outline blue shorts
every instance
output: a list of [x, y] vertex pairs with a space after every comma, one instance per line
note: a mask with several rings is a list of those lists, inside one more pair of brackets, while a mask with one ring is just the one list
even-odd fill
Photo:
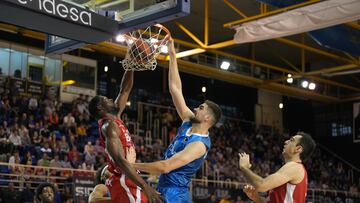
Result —
[[190, 192], [188, 188], [170, 187], [159, 187], [158, 190], [164, 198], [165, 199], [165, 203], [192, 203], [192, 198]]

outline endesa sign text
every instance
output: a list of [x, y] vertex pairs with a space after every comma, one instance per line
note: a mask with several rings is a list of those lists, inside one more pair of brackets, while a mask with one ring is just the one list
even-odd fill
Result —
[[18, 3], [31, 9], [36, 9], [40, 12], [52, 15], [79, 23], [84, 25], [88, 25], [91, 26], [92, 24], [92, 12], [83, 9], [74, 5], [58, 0], [17, 0]]

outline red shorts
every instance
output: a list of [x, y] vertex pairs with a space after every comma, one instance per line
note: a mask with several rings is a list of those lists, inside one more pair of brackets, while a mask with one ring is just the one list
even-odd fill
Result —
[[146, 203], [148, 202], [146, 197], [144, 193], [142, 192], [141, 188], [136, 185], [128, 178], [123, 174], [121, 175], [114, 175], [109, 178], [106, 182], [106, 185], [109, 189], [112, 202], [117, 203]]

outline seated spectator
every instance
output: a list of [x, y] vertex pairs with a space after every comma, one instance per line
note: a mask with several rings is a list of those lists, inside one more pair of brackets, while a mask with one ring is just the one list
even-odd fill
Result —
[[48, 142], [45, 142], [43, 146], [44, 147], [41, 147], [40, 151], [43, 153], [45, 153], [49, 155], [50, 157], [52, 154], [52, 149], [50, 147]]
[[68, 153], [68, 157], [70, 162], [76, 157], [77, 160], [80, 160], [80, 153], [78, 151], [76, 146], [75, 145], [71, 148], [73, 149]]
[[28, 106], [29, 110], [33, 111], [37, 109], [38, 107], [38, 101], [37, 100], [34, 96], [29, 99], [29, 102]]
[[16, 188], [15, 190], [14, 184], [13, 182], [9, 182], [7, 188], [3, 188], [0, 192], [0, 200], [2, 200], [2, 202], [13, 203], [22, 203], [20, 194]]
[[66, 139], [66, 136], [63, 135], [61, 138], [61, 140], [59, 144], [60, 150], [60, 151], [62, 154], [66, 154], [68, 153], [70, 149]]
[[13, 129], [10, 134], [9, 139], [10, 143], [12, 143], [15, 148], [19, 149], [19, 148], [22, 144], [20, 134], [19, 136], [19, 131], [16, 129], [17, 130]]
[[77, 156], [75, 156], [71, 159], [70, 163], [72, 167], [72, 168], [77, 169], [80, 167], [81, 167], [81, 163]]
[[40, 203], [55, 203], [55, 189], [53, 185], [49, 183], [43, 183], [39, 185], [36, 190], [36, 200]]
[[63, 125], [67, 128], [73, 127], [76, 126], [75, 118], [73, 117], [71, 112], [69, 112], [63, 119]]
[[30, 161], [29, 159], [26, 163], [26, 166], [28, 167], [25, 167], [24, 172], [24, 176], [23, 176], [25, 181], [28, 181], [32, 179], [31, 176], [35, 175], [35, 169], [31, 167], [32, 165], [31, 159]]
[[36, 131], [35, 130], [32, 138], [32, 143], [36, 146], [40, 147], [40, 146], [43, 141], [43, 139], [41, 135], [38, 135], [40, 134]]
[[21, 125], [19, 131], [20, 136], [21, 140], [21, 144], [25, 146], [30, 146], [31, 142], [31, 138], [30, 138], [28, 129], [23, 125]]
[[47, 153], [43, 153], [43, 154], [42, 158], [38, 160], [37, 165], [40, 166], [49, 167], [50, 163], [48, 154]]
[[[7, 163], [12, 164], [21, 163], [21, 157], [20, 159], [19, 151], [16, 150], [13, 154], [9, 159], [9, 162]], [[13, 170], [14, 168], [14, 166], [10, 166], [9, 169]]]
[[60, 159], [58, 154], [55, 154], [54, 158], [50, 161], [50, 165], [48, 166], [52, 167], [61, 168], [61, 164]]
[[90, 140], [84, 147], [84, 154], [92, 152], [90, 153], [92, 153], [94, 149], [92, 144]]
[[95, 142], [95, 145], [93, 147], [94, 149], [94, 153], [97, 155], [101, 155], [103, 154], [105, 150], [103, 146], [101, 146], [100, 141], [98, 138]]

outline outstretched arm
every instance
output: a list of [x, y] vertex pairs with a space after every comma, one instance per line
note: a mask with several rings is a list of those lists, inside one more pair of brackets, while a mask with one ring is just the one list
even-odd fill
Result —
[[116, 166], [120, 168], [123, 173], [138, 186], [142, 188], [147, 196], [150, 202], [154, 200], [162, 201], [160, 195], [155, 190], [145, 183], [145, 181], [138, 175], [136, 171], [126, 159], [124, 153], [122, 144], [118, 136], [120, 134], [120, 130], [114, 121], [110, 121], [104, 125], [101, 130], [102, 130], [104, 135], [106, 135], [106, 149], [109, 154], [114, 162], [115, 162]]
[[169, 88], [172, 98], [174, 104], [176, 108], [178, 114], [182, 120], [184, 120], [194, 116], [193, 112], [188, 108], [185, 102], [182, 91], [182, 84], [179, 73], [178, 66], [176, 58], [176, 53], [173, 40], [174, 39], [170, 38], [168, 43], [169, 49], [170, 62], [169, 63]]
[[294, 162], [289, 162], [287, 163], [283, 166], [276, 172], [270, 175], [265, 178], [263, 178], [254, 173], [250, 168], [251, 166], [249, 159], [249, 155], [245, 153], [242, 153], [238, 155], [240, 156], [239, 163], [240, 168], [248, 181], [250, 182], [250, 184], [254, 186], [258, 192], [265, 192], [291, 181], [299, 180], [300, 179], [301, 180], [304, 175], [304, 173], [301, 169], [299, 164]]
[[185, 149], [177, 153], [169, 159], [148, 163], [137, 163], [133, 164], [134, 167], [139, 170], [153, 174], [169, 173], [173, 170], [177, 169], [197, 159], [204, 155], [206, 153], [206, 149], [205, 145], [201, 142], [200, 141], [196, 141], [189, 144], [185, 147]]
[[123, 76], [120, 88], [120, 91], [115, 101], [115, 104], [118, 106], [119, 110], [119, 111], [117, 115], [119, 118], [121, 115], [121, 114], [125, 108], [127, 102], [132, 88], [133, 86], [133, 78], [134, 72], [132, 71], [126, 71]]

